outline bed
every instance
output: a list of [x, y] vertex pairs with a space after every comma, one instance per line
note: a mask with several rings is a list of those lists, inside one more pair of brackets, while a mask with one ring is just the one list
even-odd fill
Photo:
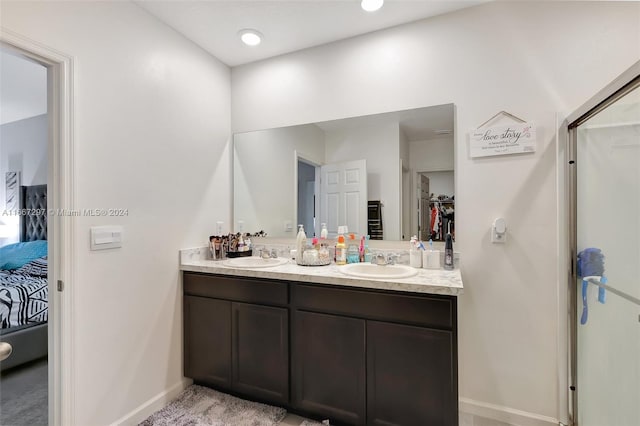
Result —
[[[12, 354], [0, 363], [0, 371], [46, 356], [48, 352], [48, 337], [47, 322], [48, 318], [47, 251], [47, 186], [43, 185], [21, 186], [20, 206], [21, 212], [38, 213], [20, 216], [20, 243], [3, 247], [9, 255], [5, 255], [0, 273], [0, 341], [10, 344], [12, 348]], [[8, 260], [12, 255], [23, 260], [27, 258], [32, 259], [17, 268], [20, 263], [11, 264]]]

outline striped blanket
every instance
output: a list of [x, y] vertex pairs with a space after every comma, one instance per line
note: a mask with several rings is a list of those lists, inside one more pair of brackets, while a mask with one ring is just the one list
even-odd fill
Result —
[[30, 324], [38, 323], [47, 321], [48, 313], [48, 297], [47, 278], [45, 277], [27, 274], [20, 270], [14, 271], [10, 271], [0, 270], [0, 328], [7, 328]]

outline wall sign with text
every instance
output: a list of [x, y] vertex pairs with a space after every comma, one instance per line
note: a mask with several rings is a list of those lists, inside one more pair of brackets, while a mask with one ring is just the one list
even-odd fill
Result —
[[470, 133], [470, 154], [471, 158], [478, 157], [535, 152], [536, 146], [536, 133], [535, 126], [531, 123], [518, 123], [514, 124], [488, 127], [472, 130]]

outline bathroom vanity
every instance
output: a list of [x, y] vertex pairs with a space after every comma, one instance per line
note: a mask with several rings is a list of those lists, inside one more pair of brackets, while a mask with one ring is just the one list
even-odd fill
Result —
[[330, 419], [331, 424], [366, 425], [458, 425], [457, 348], [457, 295], [463, 290], [459, 271], [421, 271], [417, 276], [393, 281], [356, 279], [341, 275], [338, 266], [307, 268], [291, 264], [261, 270], [228, 268], [215, 261], [186, 259], [182, 259], [184, 302], [184, 374], [198, 383], [246, 398], [284, 407], [291, 411], [318, 419]]

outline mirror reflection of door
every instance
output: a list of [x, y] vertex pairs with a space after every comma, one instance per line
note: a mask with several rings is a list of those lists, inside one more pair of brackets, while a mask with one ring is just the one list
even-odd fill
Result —
[[298, 201], [297, 212], [298, 224], [304, 225], [305, 232], [308, 237], [316, 235], [316, 218], [315, 203], [316, 195], [315, 191], [316, 185], [316, 167], [298, 158]]
[[355, 160], [347, 162], [328, 164], [321, 167], [321, 180], [320, 191], [321, 195], [320, 210], [320, 223], [326, 223], [329, 236], [333, 238], [337, 235], [338, 226], [347, 225], [349, 231], [362, 235], [367, 235], [368, 200], [367, 195], [367, 175], [366, 160]]
[[431, 217], [429, 205], [430, 198], [429, 185], [429, 179], [427, 176], [420, 174], [420, 185], [419, 216], [419, 224], [420, 222], [419, 231], [420, 239], [427, 242], [431, 236]]

